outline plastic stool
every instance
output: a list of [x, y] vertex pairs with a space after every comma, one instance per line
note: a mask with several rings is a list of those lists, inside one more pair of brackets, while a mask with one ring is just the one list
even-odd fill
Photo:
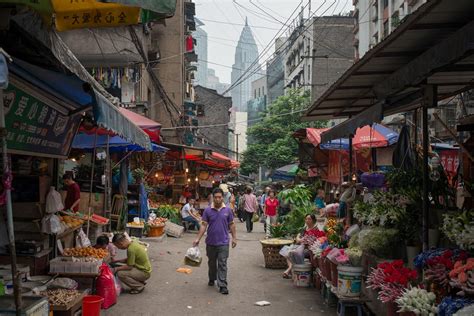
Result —
[[357, 314], [358, 316], [362, 316], [363, 314], [363, 303], [351, 302], [346, 302], [339, 300], [337, 307], [337, 312], [338, 316], [345, 316], [345, 311], [346, 307], [355, 307], [357, 310]]

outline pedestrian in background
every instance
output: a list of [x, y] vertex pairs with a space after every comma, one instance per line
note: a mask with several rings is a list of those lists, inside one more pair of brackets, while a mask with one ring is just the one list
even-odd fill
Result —
[[265, 227], [266, 237], [270, 237], [270, 231], [271, 225], [273, 225], [277, 223], [279, 202], [275, 195], [275, 191], [271, 190], [268, 193], [268, 197], [265, 202], [264, 211], [264, 213], [266, 217], [266, 225]]
[[244, 222], [245, 218], [244, 205], [245, 204], [244, 197], [244, 193], [241, 191], [240, 190], [238, 196], [239, 196], [237, 204], [238, 212], [238, 216], [239, 220], [241, 223]]
[[227, 259], [229, 255], [229, 228], [232, 235], [232, 249], [237, 245], [236, 229], [234, 223], [232, 210], [223, 203], [223, 197], [224, 193], [221, 188], [216, 188], [213, 192], [213, 204], [204, 211], [202, 218], [202, 224], [196, 240], [192, 243], [194, 247], [198, 246], [201, 239], [207, 229], [206, 246], [206, 250], [208, 258], [208, 266], [209, 286], [214, 286], [216, 279], [220, 293], [229, 295], [227, 279]]
[[258, 204], [256, 196], [252, 193], [252, 190], [249, 186], [246, 190], [246, 192], [243, 197], [244, 203], [244, 208], [246, 224], [247, 232], [250, 233], [253, 231], [253, 223], [252, 218], [254, 214], [258, 211]]

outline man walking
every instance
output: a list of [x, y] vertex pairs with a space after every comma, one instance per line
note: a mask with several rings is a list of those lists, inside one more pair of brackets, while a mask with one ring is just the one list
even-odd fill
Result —
[[236, 229], [233, 220], [233, 215], [232, 210], [223, 203], [223, 190], [217, 187], [213, 192], [213, 202], [210, 207], [206, 208], [202, 217], [202, 224], [196, 240], [193, 242], [193, 246], [197, 246], [207, 229], [206, 246], [206, 250], [208, 258], [208, 264], [209, 286], [214, 286], [216, 280], [221, 294], [229, 294], [227, 280], [227, 259], [229, 255], [229, 228], [232, 235], [232, 249], [237, 245], [236, 238]]

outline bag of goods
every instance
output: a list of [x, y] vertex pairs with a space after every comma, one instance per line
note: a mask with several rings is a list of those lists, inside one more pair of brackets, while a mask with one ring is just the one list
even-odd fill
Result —
[[61, 289], [74, 290], [78, 288], [78, 284], [76, 281], [69, 278], [57, 278], [48, 284], [48, 289]]
[[81, 247], [90, 247], [91, 245], [91, 243], [89, 239], [84, 232], [83, 229], [80, 229], [77, 236], [76, 237], [76, 245], [78, 245]]
[[96, 282], [96, 289], [97, 295], [102, 297], [104, 299], [102, 303], [102, 308], [107, 309], [113, 305], [117, 302], [117, 293], [114, 275], [107, 264], [103, 263], [100, 268], [100, 274]]
[[62, 200], [61, 195], [58, 191], [55, 190], [55, 187], [51, 186], [46, 198], [46, 204], [45, 209], [46, 213], [51, 214], [58, 212], [63, 210], [64, 208]]
[[192, 247], [188, 249], [185, 256], [185, 264], [190, 266], [194, 266], [196, 267], [200, 266], [202, 261], [202, 257], [200, 251], [201, 250], [197, 247]]

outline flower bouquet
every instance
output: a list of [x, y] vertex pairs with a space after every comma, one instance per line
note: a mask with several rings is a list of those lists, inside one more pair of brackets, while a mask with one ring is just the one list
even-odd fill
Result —
[[434, 293], [431, 293], [425, 290], [418, 287], [412, 287], [404, 290], [401, 296], [395, 300], [399, 308], [398, 312], [411, 312], [417, 315], [428, 316], [433, 316], [437, 313], [437, 309], [435, 305], [435, 301], [436, 297]]
[[474, 210], [470, 210], [455, 214], [445, 214], [443, 222], [442, 230], [445, 235], [458, 246], [462, 249], [469, 250], [474, 250]]
[[465, 262], [461, 260], [457, 261], [454, 265], [453, 270], [449, 271], [450, 284], [453, 288], [457, 288], [461, 289], [461, 292], [456, 293], [461, 296], [468, 295], [474, 295], [474, 258], [468, 258]]
[[356, 247], [352, 248], [349, 248], [345, 250], [345, 254], [348, 256], [350, 264], [355, 267], [359, 267], [361, 266], [362, 256], [362, 251], [360, 248]]
[[397, 260], [392, 262], [385, 262], [378, 264], [376, 268], [373, 268], [367, 279], [367, 287], [372, 289], [378, 291], [378, 299], [384, 303], [393, 302], [403, 294], [403, 292], [413, 281], [417, 279], [417, 272], [403, 266], [403, 260]]

